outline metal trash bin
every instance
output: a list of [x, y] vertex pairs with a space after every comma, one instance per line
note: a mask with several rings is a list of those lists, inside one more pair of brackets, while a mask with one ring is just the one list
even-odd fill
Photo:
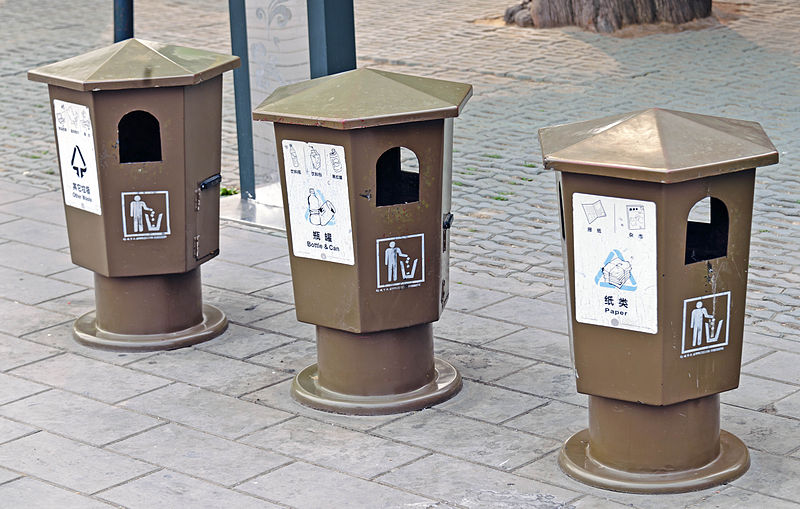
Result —
[[221, 144], [221, 74], [240, 65], [238, 57], [178, 46], [129, 38], [113, 45], [29, 71], [28, 79], [49, 84], [72, 262], [94, 272], [96, 309], [75, 321], [74, 334], [77, 341], [95, 348], [123, 350], [158, 350], [176, 348], [211, 339], [224, 331], [228, 320], [218, 308], [202, 303], [200, 265], [219, 254], [219, 195]]
[[453, 117], [457, 116], [472, 93], [471, 85], [367, 69], [359, 69], [279, 88], [254, 110], [253, 119], [274, 121], [298, 321], [317, 325], [318, 363], [301, 371], [294, 380], [291, 395], [301, 403], [322, 410], [350, 414], [388, 414], [425, 407], [448, 398], [461, 388], [461, 379], [455, 367], [433, 356], [432, 322], [438, 320], [448, 298], [449, 244]]
[[758, 123], [659, 109], [648, 110], [541, 129], [539, 133], [545, 167], [557, 170], [572, 353], [578, 392], [589, 394], [589, 428], [574, 435], [563, 447], [558, 462], [567, 474], [587, 484], [618, 491], [655, 493], [689, 491], [724, 483], [743, 474], [749, 466], [748, 450], [738, 438], [720, 428], [719, 393], [738, 387], [742, 349], [755, 167], [777, 163], [779, 155]]

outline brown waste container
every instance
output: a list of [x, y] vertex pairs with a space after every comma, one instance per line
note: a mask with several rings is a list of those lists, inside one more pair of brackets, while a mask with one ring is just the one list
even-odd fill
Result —
[[360, 69], [279, 88], [254, 110], [253, 119], [274, 122], [298, 321], [317, 325], [318, 362], [297, 374], [291, 392], [299, 402], [318, 409], [349, 414], [387, 414], [425, 407], [452, 396], [461, 388], [461, 379], [454, 366], [433, 357], [432, 322], [438, 320], [448, 298], [449, 243], [453, 121], [473, 92], [470, 85], [367, 69]]
[[590, 485], [626, 492], [676, 492], [694, 490], [720, 484], [742, 475], [750, 465], [747, 449], [739, 439], [720, 428], [719, 393], [738, 387], [742, 348], [755, 167], [777, 163], [778, 153], [758, 123], [659, 109], [648, 110], [542, 129], [539, 133], [545, 167], [557, 170], [571, 344], [578, 392], [589, 394], [589, 428], [574, 435], [562, 448], [559, 463], [567, 474]]
[[202, 303], [200, 265], [218, 254], [222, 73], [239, 65], [238, 57], [143, 40], [131, 39], [28, 72], [28, 79], [48, 83], [57, 144], [70, 249], [73, 262], [94, 272], [96, 309], [76, 320], [73, 331], [77, 341], [96, 348], [124, 350], [158, 350], [175, 348], [211, 339], [224, 331], [228, 320], [218, 308]]

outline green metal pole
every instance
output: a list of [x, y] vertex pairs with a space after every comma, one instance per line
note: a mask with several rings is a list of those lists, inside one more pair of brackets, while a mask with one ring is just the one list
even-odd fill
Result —
[[229, 0], [229, 9], [232, 53], [241, 58], [241, 66], [234, 70], [234, 85], [239, 167], [241, 199], [255, 199], [255, 182], [253, 144], [252, 113], [250, 91], [248, 49], [246, 23], [245, 0]]
[[355, 36], [353, 0], [307, 0], [308, 16], [309, 48], [311, 78], [319, 77], [354, 69], [356, 68]]
[[132, 38], [134, 33], [133, 0], [114, 0], [114, 42], [118, 42], [124, 40]]

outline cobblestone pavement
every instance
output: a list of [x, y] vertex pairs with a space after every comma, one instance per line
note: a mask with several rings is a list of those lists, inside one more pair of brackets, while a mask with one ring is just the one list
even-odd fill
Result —
[[[718, 5], [739, 17], [708, 30], [615, 39], [568, 28], [538, 31], [473, 22], [502, 14], [506, 0], [460, 0], [439, 11], [423, 2], [355, 2], [359, 64], [474, 83], [475, 95], [456, 123], [452, 295], [443, 318], [435, 326], [437, 354], [457, 365], [466, 380], [464, 390], [451, 401], [423, 411], [388, 417], [347, 417], [307, 410], [287, 396], [292, 375], [315, 359], [312, 326], [295, 321], [284, 234], [224, 222], [220, 257], [204, 266], [205, 299], [226, 311], [233, 325], [222, 337], [195, 347], [153, 354], [116, 354], [85, 349], [71, 339], [71, 321], [94, 306], [91, 273], [70, 263], [46, 88], [24, 80], [28, 69], [106, 45], [111, 39], [111, 2], [0, 2], [4, 36], [0, 41], [0, 320], [0, 507], [583, 507], [795, 507], [800, 499], [800, 315], [798, 307], [800, 216], [798, 64], [800, 7], [790, 0]], [[561, 474], [554, 460], [561, 442], [586, 424], [586, 396], [576, 394], [569, 362], [554, 176], [541, 168], [536, 128], [654, 106], [760, 121], [781, 152], [781, 164], [758, 171], [741, 387], [722, 396], [722, 426], [744, 440], [753, 455], [750, 472], [726, 486], [684, 495], [634, 496], [588, 488]], [[221, 0], [179, 1], [136, 0], [137, 36], [223, 50], [228, 49], [227, 3]], [[223, 167], [228, 184], [237, 177], [231, 78], [225, 80]]]

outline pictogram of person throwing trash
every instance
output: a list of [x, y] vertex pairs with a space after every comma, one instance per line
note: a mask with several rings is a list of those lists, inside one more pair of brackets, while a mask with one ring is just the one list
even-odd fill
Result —
[[706, 309], [701, 302], [696, 302], [696, 309], [691, 311], [690, 326], [693, 331], [693, 339], [692, 346], [700, 346], [703, 342], [703, 332], [704, 318], [713, 319], [713, 316], [708, 314]]
[[152, 208], [148, 207], [146, 203], [142, 200], [140, 195], [135, 195], [133, 200], [130, 204], [130, 215], [133, 220], [133, 227], [134, 233], [142, 232], [144, 231], [143, 222], [144, 210], [153, 212]]

